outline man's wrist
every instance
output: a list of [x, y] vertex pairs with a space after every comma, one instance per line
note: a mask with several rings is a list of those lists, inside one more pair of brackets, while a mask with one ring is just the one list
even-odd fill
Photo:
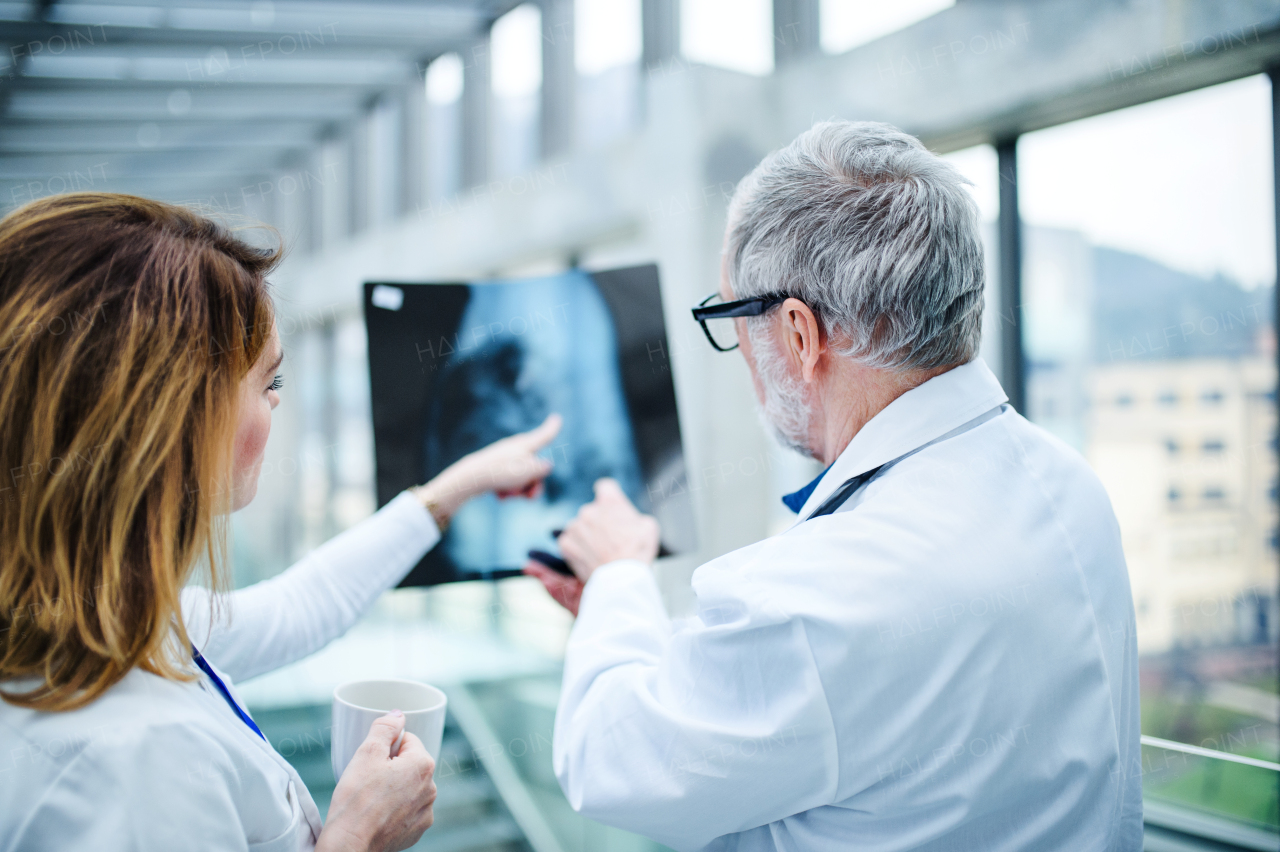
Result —
[[594, 576], [603, 569], [630, 565], [634, 565], [651, 570], [652, 563], [638, 557], [630, 556], [614, 558], [607, 562], [601, 563], [592, 569], [587, 579], [589, 579]]
[[608, 561], [600, 562], [586, 570], [585, 577], [580, 574], [578, 576], [581, 581], [585, 584], [600, 570], [608, 566], [623, 563], [635, 563], [647, 567], [651, 567], [652, 563], [651, 561], [638, 556], [620, 556], [608, 558]]
[[615, 600], [619, 589], [626, 589], [632, 587], [641, 575], [649, 577], [650, 581], [655, 579], [652, 569], [652, 564], [633, 557], [623, 557], [597, 566], [583, 585], [578, 615], [579, 619], [588, 607], [596, 607], [589, 601], [607, 600]]

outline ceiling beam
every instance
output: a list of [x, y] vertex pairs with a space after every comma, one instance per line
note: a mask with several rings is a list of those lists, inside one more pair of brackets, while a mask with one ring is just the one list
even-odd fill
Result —
[[189, 174], [207, 175], [230, 174], [256, 174], [270, 172], [280, 168], [279, 161], [266, 161], [252, 152], [234, 149], [222, 149], [198, 152], [174, 151], [125, 152], [112, 157], [87, 157], [79, 155], [52, 153], [0, 155], [0, 180], [9, 178], [36, 179], [45, 176], [69, 174], [105, 164], [106, 173], [120, 175], [147, 174], [178, 176]]
[[296, 82], [284, 80], [254, 81], [232, 80], [203, 86], [180, 80], [150, 80], [61, 77], [24, 77], [9, 78], [1, 87], [11, 92], [24, 91], [67, 91], [161, 93], [167, 94], [177, 89], [185, 89], [195, 97], [197, 93], [214, 88], [234, 90], [242, 97], [246, 94], [255, 96], [259, 90], [287, 90], [290, 94], [311, 91], [323, 91], [331, 93], [358, 92], [380, 92], [395, 87], [404, 80], [393, 78], [355, 82], [340, 78], [328, 81], [309, 79]]
[[241, 121], [302, 120], [329, 121], [349, 119], [360, 111], [368, 96], [366, 88], [343, 93], [329, 88], [254, 91], [252, 98], [246, 98], [244, 92], [227, 89], [186, 91], [187, 96], [174, 101], [174, 90], [132, 90], [117, 88], [90, 90], [31, 90], [13, 93], [5, 122], [73, 121], [79, 123], [106, 121], [236, 120]]
[[466, 42], [484, 31], [483, 21], [463, 25], [425, 28], [406, 25], [404, 21], [387, 20], [384, 30], [354, 31], [335, 21], [313, 21], [309, 27], [293, 31], [209, 31], [130, 27], [99, 23], [71, 25], [31, 21], [0, 21], [0, 40], [21, 47], [17, 55], [63, 55], [101, 46], [132, 48], [206, 49], [217, 46], [231, 52], [245, 48], [264, 55], [302, 56], [317, 53], [355, 51], [394, 51], [414, 54], [433, 44], [447, 46]]
[[375, 98], [420, 83], [427, 60], [452, 50], [464, 50], [520, 0], [277, 0], [272, 4], [249, 4], [225, 0], [114, 0], [109, 4], [37, 0], [14, 13], [6, 3], [0, 10], [0, 208], [58, 190], [107, 189], [181, 200], [255, 194], [300, 170], [297, 163], [314, 163], [320, 143], [358, 121]]

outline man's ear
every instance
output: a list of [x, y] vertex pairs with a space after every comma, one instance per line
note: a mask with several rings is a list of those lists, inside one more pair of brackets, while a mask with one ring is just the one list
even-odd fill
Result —
[[787, 298], [779, 308], [782, 319], [785, 350], [790, 358], [798, 364], [804, 381], [811, 383], [820, 358], [826, 348], [826, 342], [815, 314], [805, 303], [795, 298]]

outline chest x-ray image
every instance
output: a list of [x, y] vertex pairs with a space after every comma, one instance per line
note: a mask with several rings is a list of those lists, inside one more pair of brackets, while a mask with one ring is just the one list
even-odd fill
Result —
[[563, 527], [592, 496], [595, 479], [613, 476], [637, 506], [659, 518], [664, 549], [675, 554], [694, 548], [694, 531], [656, 265], [592, 273], [575, 270], [549, 277], [476, 283], [366, 283], [364, 300], [368, 339], [378, 504], [383, 506], [404, 488], [427, 481], [463, 455], [509, 435], [536, 427], [552, 411], [564, 415], [563, 429], [544, 453], [555, 464], [540, 497], [499, 499], [492, 494], [470, 501], [455, 515], [442, 540], [406, 578], [402, 585], [429, 585], [452, 581], [499, 578], [518, 574], [530, 548], [556, 552], [552, 530]]

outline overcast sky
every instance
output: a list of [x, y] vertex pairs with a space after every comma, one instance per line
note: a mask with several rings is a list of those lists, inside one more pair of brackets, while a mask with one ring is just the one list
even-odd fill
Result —
[[1023, 219], [1029, 223], [1081, 229], [1093, 242], [1141, 253], [1176, 268], [1209, 276], [1219, 270], [1250, 287], [1273, 282], [1275, 275], [1274, 195], [1269, 80], [1260, 75], [1025, 135], [1019, 141], [1019, 201]]
[[[1249, 288], [1275, 281], [1275, 253], [1269, 80], [1260, 75], [1025, 135], [1018, 147], [1020, 213], [1025, 223], [1082, 231], [1091, 242], [1144, 255], [1173, 268], [1205, 276], [1221, 272]], [[972, 189], [984, 219], [991, 222], [998, 213], [995, 151], [987, 145], [946, 155], [974, 184]]]

